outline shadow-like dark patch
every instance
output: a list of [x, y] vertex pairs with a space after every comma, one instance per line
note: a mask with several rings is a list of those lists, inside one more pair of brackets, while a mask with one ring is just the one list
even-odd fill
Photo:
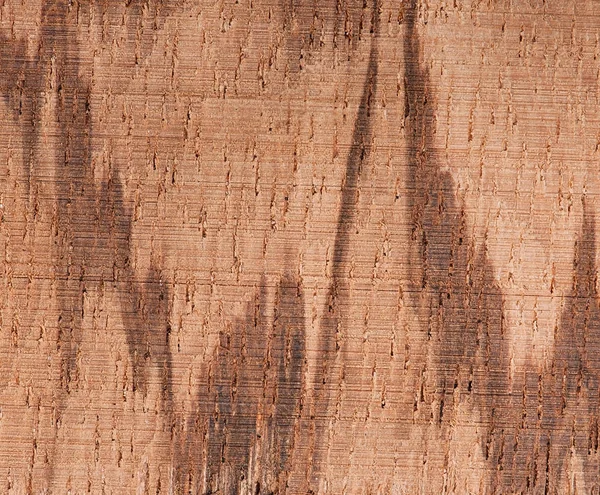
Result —
[[0, 34], [0, 95], [10, 110], [13, 122], [20, 129], [20, 140], [23, 162], [23, 179], [24, 191], [18, 191], [26, 198], [30, 198], [31, 172], [31, 166], [33, 158], [34, 132], [37, 123], [36, 100], [30, 96], [36, 92], [31, 88], [38, 88], [40, 75], [27, 56], [27, 45], [25, 41], [12, 39]]
[[379, 15], [378, 8], [371, 9], [367, 0], [351, 0], [343, 1], [331, 0], [318, 2], [313, 0], [280, 0], [285, 35], [286, 69], [290, 75], [295, 76], [314, 60], [321, 56], [321, 51], [326, 45], [329, 49], [333, 44], [334, 56], [340, 61], [351, 58], [360, 41], [371, 38], [375, 31], [375, 24], [374, 17]]
[[442, 424], [450, 424], [455, 400], [463, 401], [470, 394], [483, 420], [490, 420], [485, 415], [490, 414], [495, 405], [495, 399], [505, 394], [508, 365], [503, 337], [503, 299], [501, 291], [494, 279], [492, 267], [485, 253], [485, 246], [475, 250], [474, 243], [467, 234], [466, 213], [456, 204], [454, 183], [449, 173], [442, 172], [432, 176], [433, 181], [427, 204], [425, 203], [421, 235], [422, 249], [420, 259], [423, 264], [421, 297], [428, 305], [427, 326], [429, 351], [433, 357], [432, 362], [436, 379], [435, 397], [439, 401], [438, 422]]
[[[550, 470], [553, 480], [562, 480], [563, 487], [571, 482], [565, 474], [571, 461], [575, 461], [571, 470], [577, 470], [577, 462], [581, 463], [583, 478], [579, 480], [579, 489], [592, 494], [599, 490], [598, 469], [598, 419], [600, 356], [600, 310], [597, 285], [598, 271], [596, 260], [596, 222], [585, 198], [583, 204], [583, 222], [580, 235], [575, 244], [575, 255], [573, 267], [573, 288], [567, 299], [555, 337], [553, 366], [548, 380], [552, 382], [545, 395], [542, 424], [545, 431], [550, 451]], [[586, 481], [586, 486], [582, 487], [582, 481]]]
[[377, 85], [378, 63], [378, 49], [377, 40], [380, 30], [380, 9], [378, 0], [374, 0], [372, 4], [370, 37], [371, 45], [366, 76], [352, 136], [352, 143], [346, 162], [346, 167], [341, 189], [341, 195], [334, 242], [330, 287], [320, 327], [319, 348], [320, 369], [316, 371], [313, 383], [314, 409], [311, 413], [310, 419], [314, 427], [314, 446], [308, 479], [311, 484], [317, 484], [324, 468], [322, 456], [324, 443], [326, 438], [333, 382], [333, 374], [336, 358], [342, 350], [339, 338], [339, 326], [347, 324], [340, 308], [347, 305], [342, 302], [347, 296], [348, 258], [351, 242], [351, 234], [355, 226], [359, 181], [363, 166], [369, 157], [374, 137], [373, 108]]
[[[421, 57], [420, 42], [416, 27], [417, 1], [413, 0], [406, 14], [405, 54], [406, 116], [408, 120], [409, 176], [407, 187], [411, 191], [410, 204], [413, 214], [413, 247], [411, 251], [412, 274], [414, 289], [418, 294], [416, 305], [427, 310], [419, 318], [430, 322], [427, 326], [435, 378], [435, 395], [439, 405], [436, 415], [445, 441], [449, 441], [444, 429], [451, 428], [454, 400], [470, 395], [473, 406], [473, 420], [482, 424], [481, 447], [486, 463], [487, 493], [564, 493], [568, 486], [576, 492], [598, 490], [598, 424], [600, 331], [594, 220], [585, 202], [582, 232], [575, 249], [574, 284], [555, 334], [552, 367], [531, 363], [509, 375], [509, 351], [504, 337], [503, 296], [493, 276], [493, 269], [483, 250], [473, 253], [465, 228], [465, 215], [456, 201], [453, 181], [448, 173], [444, 173], [430, 154], [433, 146], [433, 112], [428, 74]], [[578, 486], [569, 478], [573, 473], [580, 477]]]
[[[132, 363], [139, 363], [140, 340], [146, 340], [145, 360], [151, 358], [150, 347], [163, 348], [155, 353], [159, 356], [165, 355], [166, 344], [150, 346], [150, 342], [166, 342], [166, 334], [169, 299], [165, 283], [158, 277], [159, 269], [152, 267], [144, 282], [139, 282], [130, 263], [132, 225], [130, 212], [125, 208], [122, 190], [116, 171], [111, 169], [112, 178], [100, 185], [96, 184], [91, 166], [92, 142], [91, 91], [80, 72], [84, 68], [79, 60], [76, 11], [70, 2], [45, 2], [42, 14], [42, 27], [40, 55], [36, 64], [41, 74], [46, 74], [48, 65], [52, 63], [55, 74], [55, 82], [39, 77], [40, 85], [48, 86], [55, 84], [58, 101], [55, 118], [60, 139], [55, 158], [55, 196], [57, 204], [55, 219], [56, 272], [59, 283], [58, 295], [60, 344], [63, 348], [66, 391], [70, 389], [76, 369], [75, 357], [82, 338], [84, 312], [83, 295], [90, 287], [97, 287], [98, 281], [113, 282], [119, 290], [119, 282], [124, 282], [134, 298], [146, 306], [139, 311], [124, 302], [121, 309], [126, 328]], [[88, 269], [94, 269], [96, 277], [88, 276]], [[145, 339], [140, 339], [140, 331], [148, 334]], [[140, 385], [139, 377], [133, 377], [134, 384]], [[37, 97], [42, 88], [37, 89], [32, 97]], [[161, 357], [158, 362], [170, 360]], [[157, 314], [163, 321], [157, 322]]]
[[263, 283], [254, 302], [247, 305], [245, 318], [240, 321], [228, 332], [222, 332], [213, 362], [214, 371], [213, 396], [207, 400], [209, 404], [214, 403], [214, 410], [209, 419], [208, 442], [206, 465], [209, 476], [209, 486], [214, 487], [212, 491], [232, 495], [240, 492], [241, 484], [250, 482], [248, 469], [251, 452], [256, 440], [257, 413], [263, 390], [264, 371], [268, 337], [264, 317], [266, 302], [266, 288]]
[[415, 294], [413, 304], [420, 313], [418, 318], [424, 328], [429, 356], [429, 370], [433, 375], [434, 420], [439, 424], [442, 442], [450, 442], [450, 430], [454, 427], [457, 402], [471, 404], [472, 421], [482, 425], [481, 448], [490, 473], [490, 487], [493, 483], [493, 472], [504, 467], [501, 441], [504, 425], [513, 425], [510, 402], [508, 346], [504, 334], [504, 305], [502, 292], [494, 277], [493, 267], [486, 254], [484, 245], [478, 249], [468, 233], [466, 213], [457, 200], [455, 184], [449, 172], [442, 171], [434, 155], [434, 98], [421, 48], [422, 41], [418, 33], [418, 1], [411, 0], [403, 16], [405, 27], [404, 55], [405, 61], [405, 119], [408, 154], [407, 186], [409, 207], [412, 212], [412, 244], [409, 249], [411, 268], [411, 294]]
[[[266, 292], [264, 279], [254, 302], [248, 305], [246, 317], [221, 333], [219, 345], [209, 367], [207, 383], [198, 391], [198, 410], [187, 420], [187, 444], [180, 447], [185, 459], [177, 476], [177, 484], [181, 489], [209, 493], [239, 493], [243, 487], [258, 494], [285, 491], [292, 454], [297, 436], [298, 417], [303, 411], [302, 402], [305, 349], [304, 324], [304, 296], [288, 270], [278, 284], [273, 325], [265, 318]], [[337, 42], [342, 31], [350, 48], [369, 25], [371, 45], [366, 78], [354, 128], [352, 145], [348, 158], [343, 182], [334, 248], [331, 288], [321, 330], [319, 350], [323, 367], [312, 385], [315, 389], [315, 404], [305, 424], [313, 435], [312, 445], [322, 443], [326, 437], [325, 430], [329, 408], [332, 366], [340, 344], [337, 337], [338, 325], [342, 323], [339, 298], [345, 297], [345, 275], [351, 231], [354, 223], [358, 183], [362, 167], [370, 153], [373, 137], [372, 109], [377, 80], [377, 46], [375, 41], [379, 34], [379, 4], [374, 0], [371, 8], [360, 2], [320, 4], [294, 0], [281, 3], [286, 33], [288, 68], [291, 72], [300, 71], [308, 56], [320, 48], [329, 25], [332, 21]], [[307, 475], [315, 480], [319, 477], [320, 451], [307, 464], [316, 470]], [[251, 459], [254, 455], [263, 471], [257, 479], [252, 479]], [[202, 425], [203, 418], [208, 418], [208, 424]]]
[[[302, 392], [305, 354], [304, 298], [298, 284], [286, 273], [276, 288], [272, 325], [267, 313], [267, 286], [264, 278], [254, 300], [248, 304], [245, 317], [222, 332], [212, 363], [208, 386], [205, 393], [200, 396], [200, 415], [208, 417], [205, 460], [198, 456], [190, 464], [193, 471], [195, 463], [203, 463], [206, 475], [206, 486], [201, 486], [201, 477], [197, 474], [192, 485], [184, 472], [180, 474], [180, 482], [195, 492], [236, 494], [251, 488], [253, 494], [284, 493], [290, 469], [290, 455], [294, 445]], [[258, 474], [251, 467], [253, 458], [262, 467]]]
[[[279, 285], [274, 324], [274, 334], [272, 356], [273, 365], [277, 367], [276, 389], [274, 399], [273, 416], [268, 418], [267, 430], [270, 432], [272, 445], [271, 457], [268, 461], [278, 475], [287, 475], [290, 468], [290, 456], [296, 440], [294, 434], [300, 412], [301, 397], [303, 393], [303, 380], [306, 348], [305, 337], [304, 295], [300, 287], [290, 274], [286, 274]], [[277, 480], [282, 489], [285, 485], [285, 479], [279, 476]], [[264, 480], [265, 485], [269, 480]]]
[[[129, 59], [125, 65], [130, 69], [147, 61], [155, 47], [156, 35], [164, 26], [168, 18], [184, 11], [186, 3], [190, 0], [125, 0], [121, 1], [107, 0], [100, 0], [85, 8], [95, 8], [96, 15], [104, 21], [103, 36], [117, 36], [121, 47], [121, 54]], [[121, 35], [123, 26], [127, 27], [125, 35]]]
[[[62, 414], [68, 394], [79, 385], [78, 357], [85, 327], [86, 294], [101, 287], [113, 285], [118, 294], [134, 375], [132, 379], [134, 388], [146, 392], [151, 368], [163, 377], [163, 414], [170, 416], [172, 391], [171, 362], [168, 339], [169, 293], [159, 268], [154, 265], [146, 276], [139, 277], [130, 262], [132, 226], [131, 215], [125, 205], [117, 170], [111, 170], [112, 177], [102, 184], [97, 184], [92, 169], [92, 131], [90, 78], [81, 75], [88, 67], [80, 60], [77, 26], [89, 18], [89, 11], [76, 2], [57, 0], [42, 2], [40, 42], [36, 57], [27, 60], [23, 44], [2, 43], [1, 53], [4, 75], [2, 83], [3, 94], [8, 95], [17, 119], [21, 121], [25, 181], [29, 185], [43, 175], [38, 168], [49, 155], [42, 147], [40, 109], [44, 106], [47, 92], [57, 97], [54, 114], [47, 125], [54, 126], [57, 137], [51, 158], [54, 174], [53, 251], [58, 313], [58, 333], [57, 346], [61, 356], [61, 381], [63, 393], [58, 396], [58, 416]], [[168, 2], [159, 2], [155, 19], [160, 19], [171, 11]]]
[[12, 107], [13, 116], [16, 120], [23, 114], [24, 96], [26, 79], [24, 74], [28, 64], [25, 41], [12, 39], [0, 33], [0, 95], [4, 101]]
[[489, 486], [494, 493], [563, 493], [567, 491], [594, 493], [598, 490], [598, 408], [599, 392], [598, 385], [600, 341], [600, 308], [598, 303], [597, 280], [595, 219], [584, 201], [581, 233], [575, 244], [575, 257], [573, 267], [573, 288], [566, 301], [560, 321], [555, 330], [552, 363], [541, 368], [532, 364], [513, 380], [510, 401], [505, 406], [505, 414], [497, 420], [496, 437], [492, 466], [497, 469]]

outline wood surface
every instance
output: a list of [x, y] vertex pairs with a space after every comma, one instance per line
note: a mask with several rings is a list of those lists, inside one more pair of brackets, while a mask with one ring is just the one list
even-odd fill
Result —
[[0, 494], [213, 494], [599, 494], [600, 314], [596, 237], [600, 154], [600, 2], [596, 0], [0, 0]]

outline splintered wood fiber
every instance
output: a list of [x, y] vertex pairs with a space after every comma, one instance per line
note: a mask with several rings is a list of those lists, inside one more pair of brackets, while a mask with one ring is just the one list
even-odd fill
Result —
[[589, 0], [0, 0], [0, 494], [159, 494], [292, 495], [600, 494], [600, 314], [596, 228], [600, 206], [600, 2]]

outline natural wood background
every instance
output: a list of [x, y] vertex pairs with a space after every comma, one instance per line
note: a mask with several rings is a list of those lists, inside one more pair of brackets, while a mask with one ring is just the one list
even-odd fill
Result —
[[0, 260], [0, 493], [404, 494], [599, 493], [600, 316], [596, 240], [600, 146], [600, 2], [596, 0], [1, 0], [0, 5]]

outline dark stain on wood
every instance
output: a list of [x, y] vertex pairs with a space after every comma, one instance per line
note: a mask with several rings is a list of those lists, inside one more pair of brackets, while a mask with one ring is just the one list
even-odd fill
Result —
[[305, 372], [305, 334], [304, 295], [293, 275], [289, 271], [283, 274], [274, 288], [273, 305], [269, 304], [269, 287], [265, 277], [256, 289], [254, 300], [247, 304], [244, 317], [223, 329], [209, 369], [206, 386], [200, 389], [198, 397], [198, 410], [189, 423], [185, 457], [189, 460], [180, 467], [188, 471], [179, 473], [179, 488], [197, 493], [214, 493], [237, 494], [252, 489], [256, 494], [284, 493], [291, 469], [291, 455], [298, 431]]
[[[581, 460], [588, 489], [597, 489], [600, 310], [598, 305], [595, 220], [585, 203], [581, 234], [575, 247], [574, 282], [555, 335], [552, 373], [527, 370], [512, 382], [509, 377], [508, 350], [504, 335], [503, 297], [484, 247], [476, 248], [467, 231], [466, 218], [451, 175], [441, 170], [433, 154], [433, 97], [417, 31], [417, 0], [409, 1], [405, 17], [405, 85], [409, 164], [408, 190], [414, 191], [411, 197], [413, 243], [409, 255], [432, 358], [437, 408], [436, 418], [443, 435], [452, 423], [453, 401], [469, 395], [484, 427], [482, 450], [488, 463], [490, 492], [558, 492], [564, 465], [576, 457]], [[36, 58], [28, 59], [24, 43], [1, 39], [2, 89], [13, 110], [13, 118], [21, 123], [25, 174], [29, 187], [36, 182], [36, 164], [44, 153], [40, 137], [42, 94], [53, 79], [57, 105], [52, 121], [57, 127], [60, 145], [56, 148], [54, 249], [59, 313], [57, 325], [64, 394], [72, 393], [78, 382], [77, 358], [85, 326], [84, 294], [109, 285], [132, 296], [120, 304], [133, 371], [132, 388], [145, 394], [151, 370], [163, 376], [163, 414], [171, 414], [173, 389], [169, 334], [170, 297], [167, 279], [157, 264], [140, 278], [130, 261], [132, 222], [116, 169], [99, 184], [91, 168], [92, 142], [91, 91], [83, 77], [76, 30], [81, 4], [65, 0], [43, 2], [41, 43]], [[303, 292], [288, 271], [277, 284], [272, 319], [265, 315], [269, 292], [264, 278], [244, 317], [222, 333], [206, 383], [198, 395], [199, 412], [188, 421], [188, 436], [205, 438], [188, 442], [186, 453], [176, 463], [181, 471], [188, 459], [194, 480], [180, 473], [180, 485], [212, 493], [238, 493], [244, 485], [261, 494], [285, 491], [302, 405], [306, 352]], [[350, 237], [356, 215], [356, 195], [362, 167], [369, 156], [373, 137], [373, 101], [377, 85], [378, 64], [379, 6], [375, 0], [372, 8], [371, 51], [343, 183], [334, 248], [331, 288], [319, 339], [323, 367], [313, 384], [316, 404], [312, 415], [317, 442], [324, 441], [331, 396], [332, 369], [340, 347], [337, 328], [345, 322], [340, 303], [346, 292], [345, 284]], [[312, 14], [313, 23], [301, 23], [299, 36], [291, 45], [290, 52], [318, 47], [319, 14]], [[342, 10], [332, 4], [336, 26], [351, 24], [361, 32], [365, 9]], [[270, 468], [256, 476], [250, 467], [253, 455]], [[157, 19], [170, 13], [165, 3], [153, 3]], [[313, 477], [318, 478], [323, 460], [315, 457]], [[208, 485], [203, 487], [198, 470], [205, 465]], [[134, 0], [132, 18], [138, 16], [143, 4]], [[355, 30], [343, 28], [345, 38], [352, 44]], [[301, 8], [317, 12], [315, 6]]]
[[[300, 423], [313, 436], [312, 445], [324, 441], [327, 414], [330, 406], [331, 367], [339, 346], [337, 339], [338, 324], [342, 324], [338, 299], [343, 291], [350, 235], [354, 223], [358, 185], [362, 167], [370, 153], [373, 137], [373, 121], [372, 116], [377, 79], [377, 50], [376, 39], [379, 33], [379, 5], [375, 0], [371, 9], [361, 2], [351, 2], [347, 5], [331, 2], [323, 4], [291, 1], [280, 4], [283, 10], [288, 64], [287, 70], [296, 76], [322, 46], [323, 26], [334, 26], [334, 46], [338, 42], [343, 31], [348, 50], [354, 47], [359, 36], [365, 35], [365, 26], [370, 25], [371, 46], [366, 78], [354, 128], [352, 145], [347, 159], [334, 246], [331, 289], [319, 341], [319, 350], [324, 367], [312, 384], [315, 390], [315, 404], [309, 413], [302, 404], [305, 353], [304, 318], [304, 295], [288, 271], [278, 286], [272, 331], [262, 313], [266, 299], [264, 287], [248, 307], [246, 317], [221, 336], [221, 343], [212, 361], [208, 382], [198, 396], [199, 410], [193, 421], [188, 421], [187, 457], [191, 466], [206, 466], [208, 482], [204, 489], [206, 493], [239, 493], [243, 486], [253, 486], [256, 493], [279, 493], [285, 491], [291, 465], [290, 461]], [[258, 454], [263, 471], [258, 480], [248, 480], [250, 458]], [[314, 471], [306, 476], [318, 481], [322, 460], [314, 450], [314, 458], [308, 462]], [[197, 473], [191, 477], [197, 481], [182, 480], [183, 486], [201, 489], [202, 475]], [[199, 423], [203, 417], [208, 417], [206, 443], [198, 438], [203, 428]], [[260, 372], [264, 373], [264, 384], [256, 382]], [[209, 410], [214, 401], [215, 409]]]
[[226, 330], [220, 337], [220, 342], [213, 360], [214, 373], [213, 396], [205, 399], [208, 405], [214, 403], [214, 411], [209, 417], [208, 440], [208, 456], [206, 460], [206, 468], [209, 474], [209, 483], [213, 492], [220, 491], [226, 494], [235, 494], [241, 491], [240, 484], [247, 481], [251, 451], [256, 439], [257, 415], [263, 389], [263, 383], [267, 338], [263, 312], [266, 305], [266, 287], [259, 288], [255, 301], [247, 305], [245, 318], [237, 322], [230, 332]]
[[354, 126], [351, 146], [346, 162], [345, 172], [342, 183], [333, 252], [330, 287], [321, 322], [318, 349], [321, 364], [312, 384], [314, 399], [314, 409], [310, 416], [314, 431], [314, 445], [313, 458], [309, 464], [311, 470], [308, 474], [309, 483], [317, 484], [325, 467], [321, 456], [322, 450], [318, 446], [325, 442], [332, 398], [333, 377], [335, 362], [343, 351], [339, 336], [339, 326], [347, 324], [342, 313], [343, 299], [347, 297], [348, 257], [351, 241], [351, 234], [355, 226], [359, 182], [363, 167], [369, 158], [374, 138], [374, 102], [377, 86], [378, 64], [378, 48], [377, 39], [380, 33], [380, 8], [378, 0], [373, 0], [372, 6], [371, 31], [370, 29], [371, 44], [365, 80]]
[[[46, 92], [50, 91], [56, 98], [56, 107], [49, 124], [56, 126], [57, 138], [54, 154], [54, 190], [53, 239], [57, 302], [59, 312], [57, 324], [57, 348], [62, 358], [61, 379], [63, 393], [58, 402], [58, 415], [62, 415], [67, 395], [78, 387], [79, 373], [77, 359], [86, 328], [85, 295], [111, 286], [118, 292], [133, 371], [132, 385], [135, 391], [147, 392], [149, 370], [154, 368], [163, 378], [163, 414], [170, 414], [172, 393], [171, 360], [168, 341], [170, 308], [168, 283], [158, 266], [153, 266], [147, 274], [140, 277], [130, 260], [132, 227], [132, 215], [126, 205], [118, 170], [111, 168], [108, 178], [99, 183], [94, 178], [91, 160], [93, 141], [93, 129], [91, 111], [91, 88], [80, 72], [88, 70], [80, 56], [77, 31], [79, 24], [89, 18], [89, 4], [67, 0], [42, 1], [40, 43], [35, 58], [27, 58], [24, 44], [3, 39], [1, 54], [4, 69], [9, 58], [15, 62], [3, 76], [3, 94], [8, 96], [16, 118], [21, 122], [25, 177], [28, 185], [27, 196], [31, 199], [31, 188], [42, 172], [36, 166], [47, 153], [41, 141], [41, 113]], [[160, 2], [164, 16], [170, 12], [167, 2]], [[51, 465], [58, 460], [49, 458]]]
[[[267, 427], [271, 448], [268, 453], [267, 466], [272, 466], [276, 474], [277, 484], [280, 490], [285, 487], [286, 477], [291, 467], [291, 454], [295, 444], [295, 431], [298, 425], [298, 419], [301, 412], [301, 402], [304, 391], [304, 381], [306, 352], [304, 295], [302, 290], [291, 274], [287, 274], [280, 283], [276, 297], [274, 323], [274, 334], [271, 353], [270, 364], [276, 371], [276, 387], [274, 395], [271, 399], [273, 404], [272, 414], [267, 417]], [[263, 479], [263, 486], [269, 486], [269, 479]]]
[[[98, 185], [94, 179], [91, 166], [92, 134], [90, 95], [91, 90], [79, 75], [82, 67], [76, 33], [79, 5], [66, 1], [44, 2], [42, 14], [42, 34], [39, 61], [39, 86], [50, 84], [42, 77], [51, 63], [56, 74], [56, 90], [59, 102], [55, 117], [60, 133], [60, 144], [56, 152], [55, 196], [57, 203], [55, 240], [59, 306], [59, 340], [64, 356], [64, 386], [67, 392], [76, 380], [77, 367], [74, 359], [82, 338], [84, 313], [82, 294], [91, 287], [96, 287], [98, 279], [88, 273], [96, 275], [104, 283], [111, 283], [148, 307], [138, 312], [125, 302], [121, 309], [126, 328], [131, 360], [136, 367], [140, 362], [140, 354], [147, 361], [153, 359], [153, 354], [164, 357], [169, 353], [166, 338], [169, 294], [165, 281], [160, 279], [158, 267], [152, 267], [144, 282], [139, 283], [130, 261], [132, 226], [131, 213], [127, 210], [117, 170], [110, 170], [108, 179]], [[139, 371], [134, 369], [133, 387], [144, 389], [148, 385], [135, 374]]]
[[[418, 320], [428, 322], [427, 331], [435, 377], [435, 395], [439, 405], [436, 416], [444, 439], [448, 438], [444, 430], [450, 427], [454, 402], [470, 395], [473, 411], [483, 428], [481, 447], [486, 463], [488, 491], [492, 493], [561, 493], [567, 489], [592, 491], [598, 490], [598, 405], [599, 389], [600, 309], [598, 301], [595, 221], [588, 204], [584, 201], [582, 230], [575, 247], [572, 293], [567, 297], [560, 323], [555, 330], [552, 367], [531, 362], [510, 376], [510, 353], [504, 331], [503, 295], [493, 275], [493, 268], [485, 253], [485, 245], [476, 252], [466, 231], [465, 214], [456, 198], [455, 185], [449, 173], [441, 171], [433, 155], [433, 99], [417, 30], [417, 0], [412, 0], [405, 15], [405, 78], [407, 131], [410, 162], [408, 188], [415, 193], [410, 199], [413, 218], [412, 276], [422, 313]], [[565, 472], [581, 472], [579, 483], [566, 478]]]
[[551, 439], [552, 453], [557, 465], [557, 475], [564, 475], [567, 462], [565, 453], [571, 451], [580, 458], [587, 491], [593, 493], [600, 490], [600, 483], [598, 479], [599, 462], [598, 451], [598, 425], [600, 358], [600, 307], [598, 297], [598, 276], [596, 240], [596, 221], [585, 198], [583, 202], [583, 221], [580, 235], [575, 245], [575, 257], [573, 267], [573, 287], [570, 295], [567, 299], [558, 331], [555, 336], [554, 359], [551, 375], [555, 384], [553, 396], [549, 398], [551, 414], [548, 426], [555, 429]]
[[[572, 291], [566, 296], [563, 312], [554, 333], [553, 357], [550, 364], [541, 368], [533, 363], [513, 380], [510, 406], [506, 408], [506, 417], [499, 422], [493, 449], [493, 465], [497, 470], [493, 485], [496, 494], [506, 492], [561, 493], [569, 489], [594, 494], [599, 488], [598, 425], [597, 421], [599, 389], [600, 311], [597, 288], [596, 239], [596, 223], [584, 197], [583, 210], [583, 221], [580, 234], [575, 242]], [[565, 473], [578, 473], [578, 479], [570, 479]]]
[[332, 36], [333, 53], [339, 54], [341, 60], [345, 56], [349, 61], [360, 40], [370, 39], [373, 34], [375, 23], [373, 17], [379, 14], [377, 9], [371, 10], [368, 0], [349, 0], [345, 1], [333, 0], [322, 2], [311, 0], [281, 0], [280, 6], [283, 12], [283, 24], [285, 35], [285, 46], [288, 74], [295, 76], [300, 73], [303, 69], [321, 56], [321, 49], [325, 46], [331, 47], [329, 36]]
[[412, 293], [416, 294], [414, 303], [420, 313], [418, 320], [423, 323], [430, 360], [428, 365], [433, 376], [433, 398], [438, 405], [432, 418], [439, 424], [441, 440], [447, 442], [455, 420], [457, 402], [472, 404], [472, 413], [483, 426], [481, 446], [490, 474], [489, 484], [493, 484], [494, 469], [501, 465], [503, 453], [497, 449], [498, 423], [511, 425], [512, 421], [506, 417], [509, 391], [509, 352], [504, 330], [504, 299], [501, 289], [495, 279], [493, 267], [487, 256], [485, 242], [479, 249], [469, 234], [466, 213], [457, 198], [456, 186], [450, 172], [442, 170], [434, 154], [434, 99], [425, 62], [422, 58], [421, 40], [418, 31], [418, 1], [412, 0], [404, 13], [405, 33], [404, 51], [405, 63], [405, 120], [409, 161], [407, 190], [414, 192], [409, 199], [412, 216], [412, 246], [410, 252]]

